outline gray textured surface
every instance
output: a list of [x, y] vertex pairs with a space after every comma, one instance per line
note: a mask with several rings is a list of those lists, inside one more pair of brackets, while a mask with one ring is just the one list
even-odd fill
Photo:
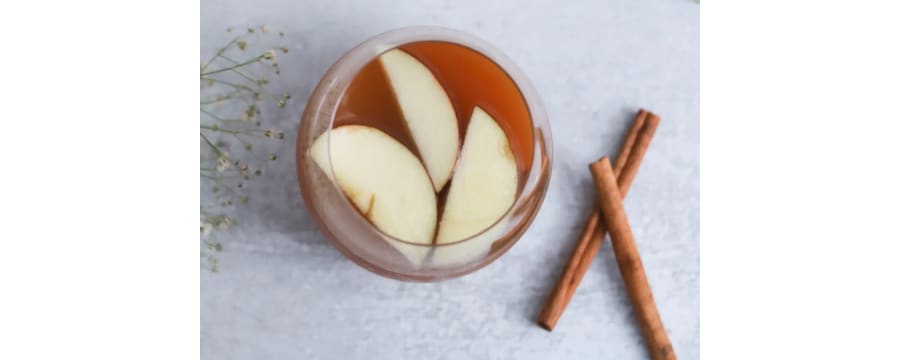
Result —
[[[203, 359], [483, 359], [565, 359], [574, 358], [641, 359], [647, 356], [609, 246], [604, 246], [555, 331], [549, 334], [533, 322], [572, 248], [594, 196], [586, 164], [600, 156], [614, 152], [637, 106], [648, 107], [664, 119], [625, 204], [661, 314], [680, 359], [699, 358], [699, 4], [689, 0], [624, 0], [551, 2], [511, 1], [390, 1], [202, 0], [201, 5], [201, 52], [204, 56], [228, 39], [224, 27], [236, 24], [266, 24], [285, 33], [291, 53], [279, 58], [284, 74], [272, 84], [280, 91], [291, 91], [297, 100], [278, 119], [289, 132], [284, 143], [269, 146], [284, 160], [251, 186], [253, 201], [239, 211], [240, 224], [224, 237], [219, 273], [201, 272], [201, 347]], [[499, 47], [526, 72], [543, 98], [552, 123], [555, 151], [553, 177], [544, 206], [528, 233], [507, 254], [489, 266], [469, 276], [436, 284], [404, 283], [376, 276], [345, 259], [320, 236], [307, 214], [297, 188], [293, 165], [294, 130], [305, 100], [326, 68], [351, 46], [384, 30], [409, 25], [442, 25], [474, 33]]]

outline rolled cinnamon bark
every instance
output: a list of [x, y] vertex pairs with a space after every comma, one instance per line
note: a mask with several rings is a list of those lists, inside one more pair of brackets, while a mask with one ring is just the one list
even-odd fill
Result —
[[608, 158], [604, 158], [590, 165], [591, 171], [597, 191], [597, 199], [603, 221], [607, 226], [618, 266], [633, 306], [652, 359], [674, 360], [676, 357], [658, 312], [642, 263], [622, 202], [622, 197], [617, 184], [615, 174]]

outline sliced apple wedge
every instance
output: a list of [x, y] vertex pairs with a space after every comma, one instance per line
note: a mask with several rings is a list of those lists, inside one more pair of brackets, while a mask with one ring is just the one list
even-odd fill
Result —
[[[480, 108], [476, 106], [470, 121], [459, 159], [447, 197], [436, 240], [436, 244], [448, 244], [477, 234], [497, 222], [507, 212], [514, 202], [518, 184], [517, 166], [506, 135], [503, 130], [492, 117]], [[442, 265], [467, 261], [487, 252], [494, 236], [481, 236], [464, 243], [436, 248], [432, 261], [437, 265]]]
[[[437, 220], [436, 198], [431, 181], [425, 169], [416, 156], [400, 143], [380, 130], [368, 126], [350, 125], [333, 129], [330, 133], [330, 162], [328, 137], [325, 133], [315, 140], [309, 151], [310, 156], [316, 164], [338, 184], [345, 194], [363, 215], [375, 226], [384, 233], [400, 240], [425, 245], [431, 244]], [[429, 247], [411, 245], [384, 238], [416, 266], [420, 265], [428, 252]]]
[[436, 192], [440, 192], [449, 180], [455, 164], [459, 147], [458, 121], [452, 104], [445, 90], [427, 67], [411, 55], [399, 49], [393, 49], [381, 55], [379, 59], [419, 153], [427, 169]]

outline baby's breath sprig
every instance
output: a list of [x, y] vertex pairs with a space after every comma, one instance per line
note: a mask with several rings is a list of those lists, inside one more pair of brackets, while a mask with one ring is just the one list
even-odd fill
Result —
[[[284, 33], [279, 31], [276, 38], [268, 26], [264, 25], [259, 27], [250, 27], [241, 33], [234, 28], [225, 29], [229, 33], [238, 33], [214, 52], [212, 56], [200, 66], [201, 99], [200, 104], [200, 136], [202, 145], [200, 175], [201, 181], [212, 195], [201, 198], [201, 240], [203, 245], [201, 254], [212, 271], [218, 271], [218, 260], [214, 254], [223, 250], [222, 244], [215, 239], [216, 233], [227, 230], [236, 221], [227, 214], [233, 205], [249, 203], [250, 198], [246, 191], [246, 183], [264, 174], [263, 166], [278, 159], [274, 152], [267, 155], [254, 152], [254, 139], [277, 141], [285, 139], [285, 133], [263, 116], [268, 109], [284, 109], [292, 97], [289, 93], [277, 94], [268, 89], [271, 77], [280, 75], [278, 57], [289, 52], [288, 47], [281, 45], [266, 47], [261, 45], [283, 41]], [[232, 154], [235, 147], [241, 150]]]

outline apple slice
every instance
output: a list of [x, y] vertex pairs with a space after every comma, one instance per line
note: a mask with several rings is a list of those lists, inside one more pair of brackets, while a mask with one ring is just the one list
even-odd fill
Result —
[[392, 90], [424, 164], [427, 169], [436, 192], [440, 192], [449, 180], [455, 164], [459, 147], [458, 121], [452, 104], [445, 90], [427, 67], [411, 55], [399, 49], [394, 49], [382, 54], [379, 58]]
[[[407, 242], [431, 245], [437, 219], [436, 197], [428, 174], [416, 156], [400, 143], [380, 130], [368, 126], [350, 125], [336, 128], [330, 132], [330, 163], [328, 144], [329, 139], [325, 133], [315, 140], [309, 151], [310, 156], [316, 164], [338, 184], [344, 193], [364, 216], [383, 233]], [[387, 238], [385, 239], [415, 265], [420, 266], [430, 247], [406, 244]]]
[[[444, 208], [436, 240], [436, 244], [446, 244], [470, 237], [483, 231], [498, 221], [507, 212], [514, 202], [518, 185], [517, 166], [506, 135], [503, 130], [492, 117], [477, 106], [472, 115]], [[487, 234], [460, 244], [438, 247], [433, 257], [433, 261], [437, 266], [468, 261], [487, 252], [491, 243], [497, 234]]]

